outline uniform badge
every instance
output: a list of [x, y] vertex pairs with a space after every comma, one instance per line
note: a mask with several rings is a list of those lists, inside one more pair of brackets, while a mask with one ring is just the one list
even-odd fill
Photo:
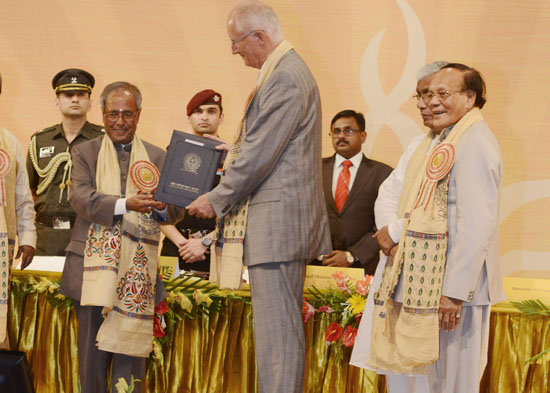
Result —
[[46, 147], [41, 147], [39, 153], [39, 158], [44, 158], [53, 156], [54, 154], [55, 147], [53, 146], [48, 146]]
[[77, 77], [72, 77], [71, 79], [71, 83], [74, 84], [78, 83]]

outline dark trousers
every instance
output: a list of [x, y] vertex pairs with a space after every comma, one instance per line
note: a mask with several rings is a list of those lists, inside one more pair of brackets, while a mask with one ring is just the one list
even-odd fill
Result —
[[72, 230], [68, 229], [55, 229], [36, 222], [36, 227], [37, 239], [35, 255], [38, 256], [65, 256], [66, 254], [65, 249], [71, 240]]
[[[74, 300], [78, 321], [78, 348], [79, 370], [81, 386], [81, 393], [108, 393], [107, 382], [109, 370], [112, 365], [111, 376], [111, 391], [116, 392], [114, 386], [120, 377], [125, 378], [129, 385], [131, 376], [142, 381], [145, 375], [146, 358], [128, 356], [99, 350], [96, 344], [96, 337], [99, 329], [104, 319], [101, 313], [103, 307], [89, 306], [81, 306], [79, 301]], [[143, 382], [138, 382], [134, 391], [136, 393], [141, 393]]]

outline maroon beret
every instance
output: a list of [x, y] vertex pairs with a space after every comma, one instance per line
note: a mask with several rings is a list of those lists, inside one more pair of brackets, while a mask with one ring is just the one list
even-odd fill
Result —
[[190, 116], [193, 111], [198, 107], [202, 105], [218, 105], [221, 109], [222, 99], [222, 95], [210, 89], [206, 89], [199, 92], [192, 97], [187, 106], [187, 116]]

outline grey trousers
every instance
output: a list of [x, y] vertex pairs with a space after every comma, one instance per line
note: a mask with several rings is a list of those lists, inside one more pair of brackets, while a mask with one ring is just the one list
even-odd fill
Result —
[[304, 281], [307, 262], [303, 261], [277, 262], [248, 266], [251, 290], [253, 310], [255, 347], [259, 378], [259, 393], [301, 393], [303, 388], [305, 356], [305, 340], [301, 313]]
[[[81, 388], [81, 393], [108, 393], [107, 382], [109, 369], [112, 363], [111, 378], [111, 391], [116, 392], [114, 386], [121, 377], [125, 378], [129, 385], [131, 376], [142, 381], [145, 375], [146, 358], [132, 357], [125, 355], [102, 351], [97, 348], [96, 341], [96, 337], [99, 329], [103, 321], [103, 317], [101, 313], [103, 307], [89, 306], [81, 306], [79, 301], [74, 300], [78, 321], [78, 349], [79, 369]], [[138, 382], [134, 391], [136, 393], [141, 393], [143, 382]]]

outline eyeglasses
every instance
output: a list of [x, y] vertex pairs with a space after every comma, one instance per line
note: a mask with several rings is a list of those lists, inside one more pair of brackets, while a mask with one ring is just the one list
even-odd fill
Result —
[[437, 97], [439, 101], [444, 101], [449, 98], [453, 94], [462, 92], [465, 90], [458, 90], [454, 91], [444, 90], [445, 91], [432, 92], [428, 92], [414, 95], [413, 98], [417, 100], [418, 102], [421, 98], [426, 104], [428, 103], [435, 97]]
[[260, 31], [264, 31], [262, 30], [253, 30], [251, 31], [240, 38], [233, 40], [231, 40], [231, 45], [233, 46], [237, 44], [242, 41], [256, 32]]
[[104, 113], [104, 115], [110, 122], [114, 123], [118, 120], [121, 115], [123, 119], [123, 120], [128, 123], [133, 121], [135, 118], [136, 113], [132, 111], [127, 110], [125, 111], [119, 110], [121, 111], [113, 111], [115, 110]]
[[350, 127], [342, 129], [336, 128], [330, 132], [329, 131], [329, 136], [336, 138], [340, 136], [341, 135], [347, 136], [351, 136], [356, 132], [360, 132], [360, 130], [358, 130], [351, 128]]

